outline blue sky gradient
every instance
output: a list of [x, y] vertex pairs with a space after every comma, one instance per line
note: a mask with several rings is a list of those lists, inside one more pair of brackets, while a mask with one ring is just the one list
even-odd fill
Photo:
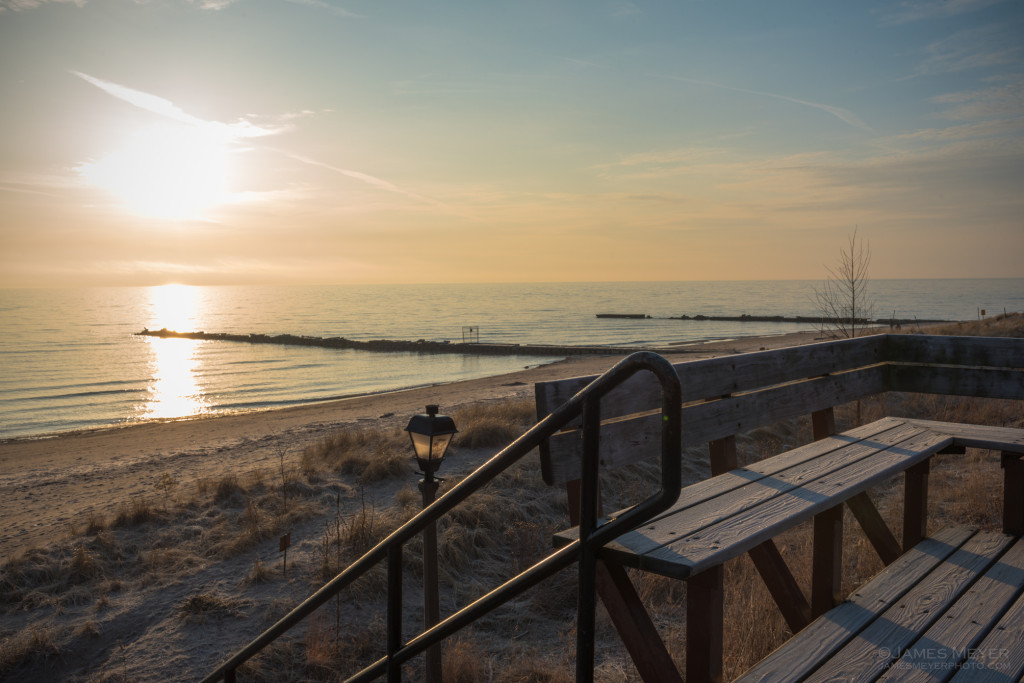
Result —
[[389, 2], [306, 0], [0, 1], [0, 286], [143, 284], [778, 279], [822, 277], [854, 229], [871, 243], [874, 277], [1024, 277], [1024, 4], [1016, 0], [926, 0], [907, 2]]

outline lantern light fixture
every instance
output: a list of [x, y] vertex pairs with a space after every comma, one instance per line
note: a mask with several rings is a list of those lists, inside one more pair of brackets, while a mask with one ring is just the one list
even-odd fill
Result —
[[418, 464], [426, 479], [431, 480], [435, 471], [439, 468], [445, 456], [452, 439], [458, 431], [452, 418], [438, 414], [439, 407], [435, 405], [427, 405], [425, 414], [414, 415], [410, 420], [406, 430], [409, 434]]

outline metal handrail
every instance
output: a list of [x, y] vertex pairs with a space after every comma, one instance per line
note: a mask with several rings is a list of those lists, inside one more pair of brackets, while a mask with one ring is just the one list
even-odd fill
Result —
[[[594, 579], [597, 550], [600, 546], [670, 507], [678, 499], [681, 483], [681, 387], [674, 368], [664, 357], [644, 350], [631, 355], [619, 362], [378, 544], [203, 679], [203, 683], [221, 680], [234, 683], [236, 669], [382, 560], [388, 563], [387, 620], [387, 655], [347, 680], [364, 682], [387, 672], [388, 681], [400, 681], [401, 664], [574, 562], [579, 562], [577, 680], [591, 681], [593, 668]], [[580, 533], [577, 541], [562, 548], [401, 646], [401, 570], [403, 545], [581, 414], [583, 418], [583, 437]], [[600, 398], [641, 370], [651, 371], [661, 384], [663, 425], [661, 443], [661, 491], [604, 524], [597, 525]]]

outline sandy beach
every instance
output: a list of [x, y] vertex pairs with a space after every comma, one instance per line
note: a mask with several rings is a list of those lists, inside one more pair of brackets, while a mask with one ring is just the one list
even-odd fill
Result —
[[[535, 381], [597, 375], [620, 359], [616, 356], [588, 356], [493, 377], [264, 412], [162, 422], [0, 443], [0, 567], [5, 609], [0, 624], [0, 680], [15, 672], [19, 680], [197, 680], [322, 585], [331, 519], [350, 526], [363, 510], [391, 524], [410, 511], [408, 497], [415, 499], [415, 474], [366, 484], [342, 474], [298, 484], [292, 510], [283, 517], [276, 517], [278, 471], [301, 472], [302, 450], [330, 436], [365, 427], [391, 434], [431, 402], [452, 413], [475, 404], [519, 399], [532, 403]], [[810, 332], [763, 338], [747, 338], [676, 348], [665, 354], [674, 362], [815, 342], [818, 335]], [[352, 638], [374, 638], [375, 618], [352, 597], [345, 600], [346, 610], [358, 610], [339, 622]], [[444, 470], [447, 478], [465, 474], [496, 451], [458, 447], [457, 457]], [[536, 481], [528, 495], [558, 511], [562, 493], [540, 483], [539, 472], [532, 468]], [[321, 627], [307, 624], [294, 637], [308, 640], [299, 657], [314, 662]], [[118, 523], [114, 519], [141, 501], [156, 521]], [[287, 529], [294, 540], [287, 573], [278, 552], [278, 535]], [[285, 674], [272, 667], [269, 680], [306, 680], [306, 669]], [[554, 637], [565, 624], [553, 616], [540, 639]], [[222, 494], [219, 485], [233, 474], [241, 485]], [[508, 627], [509, 647], [529, 647], [528, 641], [516, 645], [514, 625]], [[159, 491], [162, 481], [174, 481], [173, 494]], [[444, 599], [454, 606], [458, 596], [448, 592]]]
[[[42, 545], [66, 535], [68, 525], [80, 525], [92, 514], [109, 515], [126, 499], [154, 494], [156, 484], [167, 471], [184, 485], [232, 470], [242, 473], [276, 464], [283, 448], [288, 459], [297, 458], [304, 447], [347, 426], [404, 426], [411, 415], [422, 411], [426, 404], [435, 403], [448, 410], [479, 401], [515, 398], [532, 398], [534, 382], [568, 377], [597, 375], [619, 360], [619, 356], [584, 356], [499, 376], [270, 411], [141, 424], [62, 435], [48, 438], [10, 440], [0, 443], [0, 557], [10, 558], [34, 546]], [[769, 337], [754, 337], [679, 347], [668, 355], [674, 362], [813, 342], [819, 335], [812, 331]]]

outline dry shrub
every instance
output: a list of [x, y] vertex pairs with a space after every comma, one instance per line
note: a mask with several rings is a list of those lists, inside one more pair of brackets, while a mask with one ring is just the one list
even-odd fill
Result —
[[338, 673], [350, 674], [372, 663], [384, 654], [384, 645], [387, 641], [386, 626], [379, 613], [362, 625], [345, 622], [335, 622], [320, 611], [311, 621], [305, 637], [305, 647], [307, 671], [315, 675], [336, 678]]
[[79, 625], [75, 630], [75, 635], [79, 637], [97, 638], [102, 634], [98, 623], [94, 620], [90, 619]]
[[974, 336], [1024, 337], [1024, 314], [1017, 312], [1010, 312], [981, 320], [940, 325], [927, 328], [924, 332], [928, 334]]
[[121, 527], [136, 526], [152, 520], [155, 516], [155, 513], [148, 501], [140, 496], [135, 496], [128, 501], [120, 503], [113, 522], [113, 527]]
[[33, 625], [11, 636], [0, 639], [0, 674], [28, 663], [43, 660], [61, 655], [62, 651], [59, 643], [61, 635], [57, 627]]
[[209, 618], [221, 618], [240, 615], [240, 609], [244, 606], [245, 601], [211, 592], [201, 592], [188, 597], [177, 605], [179, 617], [187, 623], [203, 623]]
[[241, 504], [241, 497], [245, 494], [245, 490], [241, 485], [236, 475], [232, 473], [227, 473], [215, 482], [213, 497], [215, 503], [237, 505]]
[[301, 468], [305, 473], [318, 472], [321, 466], [342, 474], [356, 475], [364, 482], [376, 482], [408, 474], [411, 451], [407, 435], [398, 430], [352, 429], [332, 435], [304, 449], [301, 458]]
[[457, 447], [475, 449], [480, 448], [503, 447], [515, 440], [531, 427], [535, 421], [535, 408], [532, 401], [506, 401], [496, 402], [483, 402], [472, 404], [454, 411], [452, 417], [459, 431], [453, 442]]
[[82, 583], [98, 577], [103, 574], [102, 568], [93, 553], [80, 544], [75, 549], [68, 570], [68, 578], [71, 583]]
[[442, 670], [446, 681], [452, 683], [473, 683], [490, 679], [490, 658], [483, 657], [479, 646], [470, 635], [463, 635], [444, 641], [442, 657]]
[[272, 579], [272, 571], [257, 557], [252, 566], [246, 575], [243, 580], [243, 584], [262, 584]]

